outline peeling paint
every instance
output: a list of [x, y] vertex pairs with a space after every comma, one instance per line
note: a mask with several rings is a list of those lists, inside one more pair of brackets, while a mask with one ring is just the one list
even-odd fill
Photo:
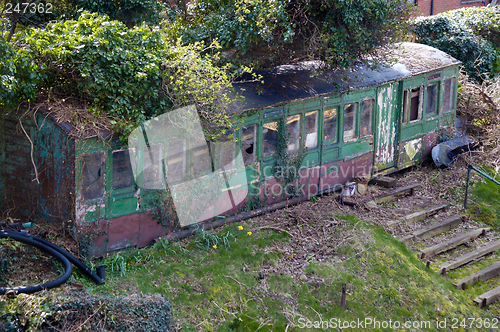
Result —
[[377, 96], [378, 112], [378, 117], [379, 121], [377, 129], [377, 141], [375, 157], [375, 163], [382, 166], [389, 165], [394, 162], [395, 154], [394, 140], [396, 139], [396, 120], [395, 122], [392, 115], [393, 99], [393, 84], [388, 85], [388, 86], [380, 88]]
[[406, 142], [406, 143], [404, 147], [406, 153], [409, 158], [409, 160], [413, 160], [418, 153], [420, 152], [422, 145], [422, 140], [423, 139], [419, 138]]

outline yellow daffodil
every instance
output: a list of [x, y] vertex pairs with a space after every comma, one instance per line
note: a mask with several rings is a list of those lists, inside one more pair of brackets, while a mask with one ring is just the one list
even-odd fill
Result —
[[239, 231], [240, 230], [243, 230], [243, 227], [242, 226], [238, 226]]
[[213, 245], [213, 248], [216, 249], [217, 249], [217, 245]]
[[247, 232], [247, 234], [248, 236], [252, 235], [252, 232], [248, 231], [250, 232]]

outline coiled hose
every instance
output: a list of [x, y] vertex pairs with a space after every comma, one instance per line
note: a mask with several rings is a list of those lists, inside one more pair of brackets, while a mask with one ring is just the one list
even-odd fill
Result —
[[98, 284], [102, 284], [105, 282], [80, 261], [65, 250], [49, 242], [35, 236], [12, 231], [0, 230], [0, 238], [11, 238], [17, 241], [39, 248], [55, 258], [63, 264], [65, 272], [58, 279], [39, 285], [26, 287], [8, 288], [0, 288], [0, 295], [12, 291], [19, 293], [24, 293], [28, 294], [40, 291], [44, 289], [50, 289], [61, 285], [66, 282], [71, 274], [72, 270], [71, 262], [80, 269], [80, 270]]

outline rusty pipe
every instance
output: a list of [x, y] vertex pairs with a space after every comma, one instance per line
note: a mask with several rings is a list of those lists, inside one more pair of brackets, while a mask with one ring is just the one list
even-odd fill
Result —
[[[240, 214], [223, 219], [202, 224], [205, 231], [212, 229], [228, 224], [254, 217], [283, 208], [289, 206], [295, 205], [299, 203], [310, 199], [308, 196], [302, 196], [280, 202], [267, 206], [250, 211], [241, 213]], [[172, 240], [178, 240], [194, 234], [197, 232], [198, 228], [191, 228], [189, 229], [180, 231], [173, 233], [171, 233], [164, 237], [158, 237], [153, 240], [155, 243], [161, 239]]]

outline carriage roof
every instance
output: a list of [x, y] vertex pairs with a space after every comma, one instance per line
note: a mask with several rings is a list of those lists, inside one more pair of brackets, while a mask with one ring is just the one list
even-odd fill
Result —
[[322, 63], [318, 61], [309, 61], [288, 65], [282, 65], [266, 70], [256, 71], [262, 76], [262, 80], [256, 81], [249, 81], [249, 76], [243, 77], [241, 82], [233, 84], [235, 92], [245, 98], [231, 104], [228, 109], [230, 113], [273, 106], [281, 103], [335, 93], [339, 93], [374, 86], [460, 64], [458, 60], [439, 50], [427, 45], [406, 42], [394, 45], [394, 54], [397, 62], [389, 65], [380, 65], [374, 69], [365, 64], [360, 63], [346, 70], [320, 70]]

